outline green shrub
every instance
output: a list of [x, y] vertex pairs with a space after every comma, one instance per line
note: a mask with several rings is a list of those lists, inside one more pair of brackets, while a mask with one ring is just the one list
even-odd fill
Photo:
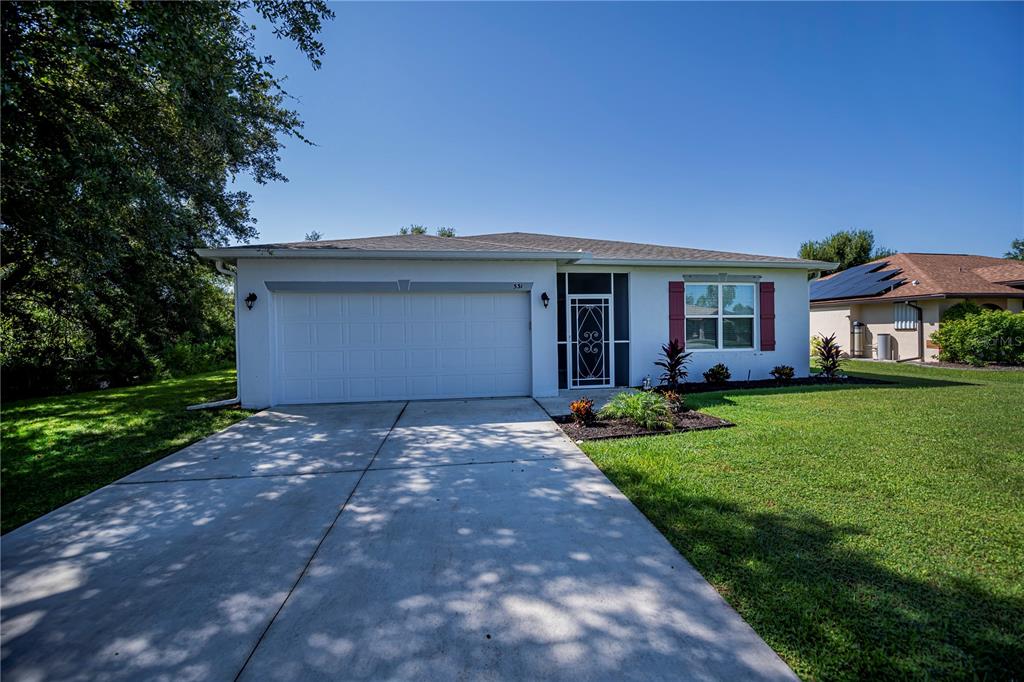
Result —
[[667, 344], [662, 345], [662, 357], [654, 363], [665, 370], [660, 379], [661, 383], [671, 389], [676, 388], [688, 375], [686, 368], [689, 363], [689, 359], [692, 353], [686, 353], [677, 339], [673, 339]]
[[624, 391], [614, 396], [610, 402], [599, 411], [599, 416], [604, 419], [628, 419], [640, 427], [651, 430], [672, 429], [673, 425], [670, 408], [666, 399], [660, 394], [656, 392], [637, 392], [633, 393]]
[[820, 376], [830, 381], [835, 380], [838, 376], [843, 358], [841, 345], [836, 342], [836, 334], [828, 335], [827, 337], [820, 333], [819, 344], [817, 349], [816, 358], [820, 372]]
[[949, 308], [941, 314], [940, 321], [943, 322], [958, 320], [968, 316], [978, 314], [984, 311], [982, 307], [971, 301], [964, 301]]
[[820, 352], [821, 344], [822, 340], [820, 335], [813, 335], [810, 340], [810, 354], [812, 358], [817, 358]]
[[726, 383], [731, 377], [731, 373], [726, 365], [722, 363], [718, 363], [707, 370], [703, 374], [705, 381], [710, 384]]
[[195, 343], [187, 333], [184, 338], [166, 348], [159, 358], [160, 374], [171, 377], [181, 377], [198, 373], [228, 368], [234, 363], [234, 339], [227, 336], [200, 343]]
[[940, 347], [940, 361], [961, 362], [979, 366], [991, 363], [1014, 365], [1024, 365], [1024, 313], [1014, 313], [1007, 311], [984, 311], [979, 313], [943, 322], [938, 330], [931, 335], [931, 340]]
[[770, 373], [775, 379], [781, 383], [789, 383], [794, 378], [795, 372], [793, 367], [786, 365], [780, 365], [773, 368]]

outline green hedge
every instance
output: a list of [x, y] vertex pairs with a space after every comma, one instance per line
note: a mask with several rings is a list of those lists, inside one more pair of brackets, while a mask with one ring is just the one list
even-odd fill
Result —
[[970, 315], [979, 314], [985, 310], [979, 305], [973, 301], [965, 300], [951, 307], [942, 313], [940, 320], [942, 322], [952, 321], [962, 319]]
[[991, 363], [1015, 365], [1024, 365], [1024, 313], [1012, 313], [1008, 311], [985, 311], [943, 322], [938, 330], [931, 335], [931, 340], [940, 347], [940, 360], [952, 362], [962, 362], [980, 366]]
[[172, 377], [180, 377], [232, 367], [235, 356], [234, 339], [226, 336], [205, 342], [195, 342], [190, 335], [186, 334], [184, 338], [165, 349], [157, 361], [159, 376]]

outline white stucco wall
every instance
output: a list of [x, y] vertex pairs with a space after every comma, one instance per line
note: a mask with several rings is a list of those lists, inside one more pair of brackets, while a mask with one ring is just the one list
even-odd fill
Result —
[[[399, 280], [459, 282], [533, 282], [531, 294], [532, 390], [535, 397], [557, 395], [556, 314], [555, 262], [519, 261], [481, 261], [469, 262], [445, 261], [313, 259], [264, 258], [266, 259], [239, 259], [237, 289], [239, 392], [243, 406], [257, 408], [275, 404], [272, 378], [275, 372], [274, 295], [264, 284], [269, 281], [394, 281]], [[251, 291], [259, 296], [253, 310], [248, 310], [242, 301]], [[539, 295], [546, 290], [552, 300], [548, 309], [543, 308]]]
[[[688, 381], [702, 381], [702, 372], [720, 362], [728, 365], [733, 380], [752, 380], [770, 378], [770, 370], [777, 365], [791, 365], [799, 376], [807, 376], [809, 372], [808, 282], [806, 272], [802, 270], [735, 268], [636, 268], [567, 265], [559, 268], [559, 272], [627, 272], [630, 276], [630, 384], [640, 385], [645, 374], [656, 384], [662, 370], [654, 364], [660, 356], [662, 345], [669, 340], [668, 282], [682, 280], [683, 276], [706, 276], [708, 282], [716, 282], [721, 273], [745, 277], [759, 276], [761, 281], [770, 281], [775, 283], [776, 351], [744, 350], [694, 350], [688, 370]], [[759, 309], [755, 315], [754, 345], [759, 341]]]
[[[647, 374], [656, 382], [661, 370], [654, 365], [669, 334], [668, 281], [679, 281], [686, 275], [706, 276], [708, 282], [717, 281], [722, 273], [775, 282], [776, 350], [698, 350], [693, 353], [689, 369], [691, 381], [700, 381], [702, 372], [719, 361], [729, 366], [734, 380], [769, 378], [772, 367], [782, 364], [794, 366], [798, 377], [809, 374], [808, 284], [805, 271], [739, 268], [637, 268], [598, 266], [565, 266], [557, 269], [554, 262], [516, 261], [458, 262], [454, 261], [311, 259], [268, 258], [239, 260], [237, 285], [239, 391], [243, 406], [256, 408], [276, 404], [272, 379], [275, 373], [274, 294], [266, 286], [267, 281], [393, 281], [397, 280], [461, 282], [532, 282], [531, 302], [532, 392], [537, 398], [558, 394], [557, 321], [557, 271], [626, 272], [630, 277], [630, 383], [637, 386]], [[248, 310], [242, 301], [252, 291], [259, 297], [252, 311]], [[551, 300], [549, 308], [543, 308], [540, 294], [547, 291]], [[755, 316], [755, 343], [759, 338], [759, 316]]]

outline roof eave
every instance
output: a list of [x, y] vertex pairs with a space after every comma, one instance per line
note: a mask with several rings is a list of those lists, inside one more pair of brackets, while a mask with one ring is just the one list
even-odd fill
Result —
[[590, 255], [578, 252], [511, 251], [431, 251], [335, 249], [327, 248], [296, 249], [292, 248], [248, 248], [231, 247], [219, 249], [195, 249], [200, 258], [235, 262], [239, 259], [289, 258], [308, 259], [428, 260], [455, 260], [472, 261], [477, 260], [555, 261], [573, 262]]

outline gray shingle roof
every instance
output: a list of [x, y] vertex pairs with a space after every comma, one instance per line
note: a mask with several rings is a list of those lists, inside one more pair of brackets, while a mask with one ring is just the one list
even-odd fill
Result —
[[496, 253], [580, 253], [582, 259], [662, 262], [683, 261], [695, 261], [807, 265], [812, 267], [816, 262], [801, 259], [628, 242], [520, 232], [509, 232], [444, 238], [430, 235], [392, 235], [373, 237], [236, 246], [216, 250], [229, 258], [231, 252], [260, 250], [271, 251], [302, 250], [306, 252], [320, 250], [369, 251]]
[[389, 235], [383, 236], [332, 240], [308, 241], [252, 245], [244, 245], [228, 248], [240, 250], [258, 249], [279, 250], [337, 249], [344, 250], [375, 251], [421, 251], [510, 252], [531, 251], [546, 252], [552, 249], [522, 247], [498, 243], [488, 244], [481, 241], [461, 238], [445, 238], [429, 235]]
[[657, 261], [683, 260], [798, 263], [808, 262], [801, 259], [689, 248], [609, 240], [593, 239], [521, 232], [508, 232], [460, 237], [456, 239], [477, 240], [526, 248], [565, 251], [583, 251], [592, 255], [594, 259], [648, 260]]

